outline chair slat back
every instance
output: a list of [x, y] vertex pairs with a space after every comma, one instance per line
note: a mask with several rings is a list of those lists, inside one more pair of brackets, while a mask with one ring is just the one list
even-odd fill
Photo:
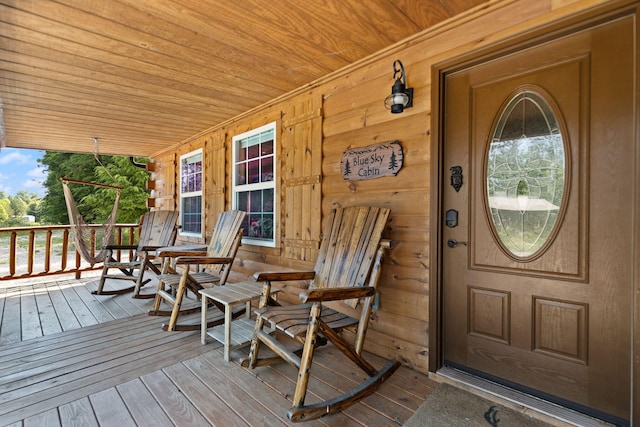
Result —
[[337, 209], [330, 215], [327, 230], [322, 242], [314, 271], [316, 273], [312, 286], [319, 288], [350, 287], [360, 287], [368, 285], [368, 279], [381, 238], [382, 233], [386, 225], [390, 211], [389, 209], [363, 206], [358, 206]]
[[179, 212], [167, 210], [157, 210], [148, 212], [143, 216], [138, 243], [138, 248], [145, 246], [172, 246], [175, 240], [177, 230], [176, 228]]
[[[241, 227], [247, 212], [239, 210], [230, 210], [220, 213], [219, 215], [208, 246], [207, 252], [207, 256], [214, 257], [234, 257], [240, 244], [242, 231]], [[208, 266], [218, 274], [227, 266], [218, 264]]]

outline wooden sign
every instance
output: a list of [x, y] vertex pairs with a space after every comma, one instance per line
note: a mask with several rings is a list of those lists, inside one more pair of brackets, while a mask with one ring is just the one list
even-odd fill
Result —
[[403, 151], [398, 141], [391, 141], [348, 150], [343, 153], [341, 163], [341, 170], [344, 180], [352, 180], [350, 181], [365, 180], [388, 176], [395, 176], [402, 167], [403, 163]]

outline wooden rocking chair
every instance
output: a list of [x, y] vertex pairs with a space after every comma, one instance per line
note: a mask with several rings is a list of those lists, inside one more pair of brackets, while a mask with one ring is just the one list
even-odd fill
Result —
[[[257, 318], [248, 360], [242, 362], [251, 369], [257, 366], [285, 361], [299, 369], [292, 407], [286, 416], [293, 421], [306, 421], [338, 412], [374, 392], [401, 364], [393, 359], [378, 371], [362, 357], [363, 345], [375, 295], [384, 251], [390, 246], [390, 242], [381, 240], [381, 234], [388, 220], [389, 209], [369, 207], [349, 207], [335, 210], [329, 218], [330, 224], [323, 239], [314, 271], [298, 272], [256, 273], [255, 279], [265, 282], [260, 307], [256, 310]], [[304, 405], [314, 349], [326, 340], [330, 341], [370, 377], [358, 387], [332, 399], [308, 405]], [[273, 282], [286, 280], [312, 280], [310, 288], [299, 296], [302, 304], [276, 307], [266, 306]], [[358, 302], [362, 303], [359, 319], [325, 306], [327, 302], [335, 308], [335, 301], [342, 301], [354, 308]], [[277, 340], [279, 331], [301, 343], [303, 347], [292, 348]], [[259, 358], [260, 343], [266, 344], [277, 356], [267, 358]], [[353, 345], [340, 335], [341, 330], [355, 328], [355, 340]], [[267, 321], [277, 330], [276, 334], [270, 334], [262, 329]]]
[[[164, 330], [172, 331], [177, 330], [193, 330], [200, 329], [200, 324], [178, 324], [178, 316], [201, 311], [201, 306], [182, 309], [183, 300], [187, 290], [191, 291], [196, 297], [200, 298], [199, 290], [204, 289], [206, 284], [221, 286], [225, 284], [238, 249], [241, 243], [243, 230], [241, 227], [247, 212], [236, 210], [222, 212], [219, 216], [206, 251], [182, 250], [174, 248], [160, 249], [157, 256], [164, 258], [163, 271], [159, 276], [160, 280], [153, 308], [148, 314], [159, 316], [170, 316], [169, 323], [162, 326]], [[207, 327], [212, 327], [225, 322], [224, 318], [208, 322]], [[160, 310], [160, 306], [163, 299], [171, 305], [171, 310]], [[176, 270], [177, 266], [183, 267], [181, 273]], [[244, 311], [235, 313], [235, 317], [244, 313]], [[192, 271], [190, 266], [195, 266], [197, 271]], [[171, 289], [165, 290], [166, 284]], [[219, 307], [224, 312], [224, 306]]]
[[[114, 295], [134, 291], [133, 298], [153, 298], [155, 294], [141, 295], [140, 290], [143, 285], [149, 282], [149, 279], [143, 280], [144, 274], [147, 269], [151, 269], [155, 274], [160, 274], [159, 264], [153, 252], [160, 247], [164, 247], [174, 244], [177, 232], [177, 222], [179, 213], [177, 211], [159, 210], [146, 213], [142, 218], [140, 226], [140, 233], [137, 245], [107, 245], [103, 248], [108, 251], [97, 290], [92, 293], [99, 295]], [[121, 289], [109, 290], [104, 290], [106, 278], [136, 281], [133, 286]], [[117, 250], [135, 250], [133, 261], [120, 261], [114, 258], [112, 253]], [[117, 267], [124, 274], [110, 275], [109, 270]]]

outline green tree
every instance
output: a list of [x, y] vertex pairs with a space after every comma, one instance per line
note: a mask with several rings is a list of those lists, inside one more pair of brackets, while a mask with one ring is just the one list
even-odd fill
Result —
[[28, 204], [32, 201], [41, 198], [35, 193], [24, 190], [21, 190], [16, 193], [16, 197], [20, 198]]
[[28, 204], [27, 211], [27, 215], [32, 215], [38, 218], [41, 216], [41, 211], [42, 201], [43, 200], [39, 199], [37, 200], [33, 200]]
[[19, 197], [15, 196], [9, 196], [10, 205], [12, 212], [12, 216], [17, 217], [21, 216], [26, 215], [28, 206], [26, 202]]
[[8, 207], [8, 202], [6, 203], [2, 203], [7, 201], [3, 199], [0, 199], [0, 223], [1, 223], [8, 220], [9, 218], [9, 214], [7, 209]]
[[[103, 168], [98, 168], [96, 172], [101, 182], [122, 187], [118, 213], [117, 221], [121, 223], [137, 223], [142, 215], [148, 211], [146, 204], [149, 194], [145, 184], [150, 174], [144, 170], [133, 166], [127, 157], [114, 156], [111, 162]], [[110, 193], [114, 193], [113, 189], [97, 188], [96, 191], [85, 198], [85, 202], [92, 207], [98, 216], [105, 217], [109, 215], [113, 206], [112, 204], [108, 205], [103, 202], [104, 198], [109, 197]]]
[[42, 200], [36, 193], [21, 190], [14, 196], [7, 196], [5, 192], [0, 192], [0, 227], [9, 227], [26, 225], [29, 223], [21, 216], [28, 215], [32, 215], [40, 219], [40, 207]]
[[[117, 221], [123, 223], [133, 223], [138, 221], [140, 216], [147, 212], [146, 201], [149, 195], [145, 187], [145, 183], [148, 178], [148, 172], [132, 165], [127, 157], [115, 156], [99, 156], [101, 165], [96, 161], [93, 155], [72, 153], [46, 152], [39, 162], [44, 165], [48, 173], [44, 185], [47, 190], [42, 206], [42, 214], [46, 221], [53, 223], [68, 224], [68, 216], [60, 177], [89, 182], [94, 182], [123, 187], [120, 200]], [[102, 223], [111, 211], [115, 200], [116, 190], [88, 185], [69, 183], [70, 188], [79, 211], [87, 223]]]
[[41, 210], [42, 200], [38, 194], [22, 190], [16, 193], [16, 197], [22, 200], [26, 205], [26, 210], [25, 214], [34, 216], [38, 221], [41, 217]]

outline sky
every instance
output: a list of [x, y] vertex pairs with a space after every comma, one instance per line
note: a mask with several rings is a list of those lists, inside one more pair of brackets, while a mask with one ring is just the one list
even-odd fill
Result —
[[45, 194], [45, 189], [42, 184], [46, 176], [44, 169], [36, 160], [44, 155], [44, 151], [25, 149], [3, 148], [0, 151], [0, 191], [4, 192], [8, 195], [14, 195], [19, 191], [24, 190], [38, 195], [43, 198]]

